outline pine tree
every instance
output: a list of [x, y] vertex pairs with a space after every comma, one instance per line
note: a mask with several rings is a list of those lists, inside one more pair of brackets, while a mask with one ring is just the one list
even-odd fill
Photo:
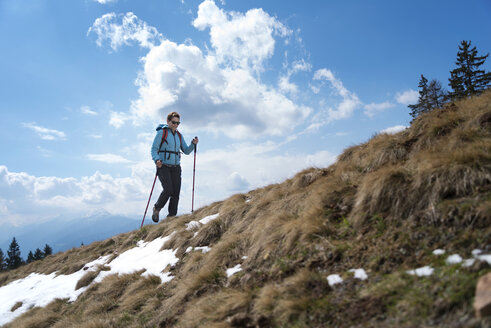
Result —
[[44, 248], [44, 255], [45, 257], [51, 255], [52, 255], [53, 250], [52, 249], [47, 243]]
[[6, 269], [6, 262], [3, 251], [0, 248], [0, 271], [2, 271]]
[[420, 90], [419, 89], [419, 94], [418, 103], [413, 105], [407, 105], [411, 110], [410, 114], [414, 119], [420, 114], [424, 112], [428, 112], [434, 108], [441, 108], [446, 100], [447, 94], [445, 90], [442, 87], [440, 82], [434, 79], [428, 84], [428, 80], [422, 75], [418, 86]]
[[21, 266], [23, 263], [21, 256], [20, 248], [15, 238], [16, 237], [14, 237], [11, 243], [7, 252], [8, 257], [6, 263], [7, 261], [7, 268], [10, 270], [15, 269]]
[[433, 79], [434, 80], [431, 80], [427, 88], [427, 98], [428, 104], [430, 109], [437, 108], [442, 108], [444, 103], [445, 103], [447, 97], [447, 93], [442, 87], [441, 83], [437, 80]]
[[478, 52], [475, 46], [471, 49], [471, 41], [465, 41], [464, 39], [459, 47], [456, 63], [457, 67], [454, 70], [450, 71], [449, 85], [453, 91], [449, 94], [450, 98], [454, 100], [470, 96], [476, 94], [480, 94], [484, 90], [490, 87], [491, 77], [491, 72], [487, 72], [484, 70], [478, 68], [484, 64], [484, 63], [489, 54], [482, 56], [478, 56]]
[[35, 261], [34, 256], [32, 252], [33, 251], [29, 251], [28, 257], [27, 258], [26, 263], [30, 263], [34, 261]]
[[416, 118], [420, 113], [428, 111], [431, 109], [429, 105], [428, 96], [428, 80], [423, 76], [425, 75], [421, 74], [421, 78], [419, 83], [418, 86], [420, 90], [419, 89], [419, 94], [418, 103], [413, 105], [408, 105], [408, 106], [411, 110], [410, 115], [414, 118]]
[[37, 248], [34, 254], [34, 260], [40, 260], [44, 258], [44, 253], [38, 248]]

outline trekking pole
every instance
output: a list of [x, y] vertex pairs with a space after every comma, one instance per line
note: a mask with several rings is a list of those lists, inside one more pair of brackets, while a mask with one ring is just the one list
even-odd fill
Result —
[[[193, 213], [194, 209], [194, 199], [195, 181], [195, 174], [196, 160], [197, 144], [195, 144], [194, 155], [193, 175], [193, 181], [192, 198], [192, 208], [191, 212]], [[196, 136], [195, 138], [197, 138]]]
[[147, 204], [144, 215], [142, 221], [140, 229], [143, 227], [144, 222], [145, 218], [148, 208], [149, 204], [154, 188], [157, 176], [157, 173], [156, 173], [152, 187], [151, 191]]

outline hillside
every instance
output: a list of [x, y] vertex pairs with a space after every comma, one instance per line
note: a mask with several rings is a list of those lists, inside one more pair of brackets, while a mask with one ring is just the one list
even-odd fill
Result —
[[[54, 255], [11, 272], [0, 274], [0, 302], [8, 305], [13, 320], [4, 327], [486, 327], [491, 324], [490, 319], [476, 320], [472, 306], [477, 279], [491, 270], [491, 93], [449, 105], [418, 117], [409, 129], [394, 135], [378, 134], [366, 143], [348, 148], [339, 156], [339, 161], [327, 168], [311, 168], [280, 184], [238, 194], [183, 216]], [[23, 286], [26, 277], [76, 278], [78, 295], [67, 285], [68, 295], [54, 301], [46, 300], [43, 308], [30, 306], [24, 295], [15, 295], [15, 286]], [[32, 283], [30, 289], [18, 289], [17, 294], [39, 290], [39, 283]], [[14, 320], [15, 311], [26, 311]], [[1, 293], [10, 287], [11, 294]]]

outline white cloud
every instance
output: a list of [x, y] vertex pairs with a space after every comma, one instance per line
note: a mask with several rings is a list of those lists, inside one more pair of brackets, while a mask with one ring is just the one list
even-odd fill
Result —
[[[37, 177], [24, 173], [9, 172], [5, 166], [0, 166], [0, 206], [3, 214], [0, 220], [0, 224], [9, 223], [13, 225], [21, 225], [36, 221], [41, 221], [56, 217], [62, 214], [69, 219], [102, 209], [110, 213], [128, 216], [135, 215], [141, 211], [144, 201], [148, 196], [149, 188], [145, 179], [140, 174], [134, 174], [130, 177], [124, 178], [117, 178], [97, 172], [92, 176], [79, 178]], [[147, 172], [143, 175], [149, 179], [153, 172], [146, 167], [138, 173]]]
[[402, 131], [409, 127], [408, 126], [400, 125], [395, 125], [397, 126], [390, 127], [385, 129], [379, 132], [381, 133], [394, 134]]
[[419, 97], [419, 93], [416, 91], [411, 89], [398, 94], [397, 92], [396, 97], [396, 101], [401, 104], [406, 105], [413, 104], [417, 103]]
[[278, 85], [280, 90], [285, 93], [289, 93], [294, 94], [298, 92], [298, 87], [297, 85], [290, 82], [289, 77], [290, 76], [281, 76]]
[[[155, 173], [155, 166], [148, 158], [149, 145], [145, 140], [122, 151], [135, 155], [140, 161], [131, 161], [119, 155], [107, 154], [90, 154], [89, 159], [116, 164], [129, 164], [132, 172], [130, 176], [122, 178], [96, 172], [91, 176], [78, 178], [38, 177], [23, 173], [9, 172], [6, 166], [0, 166], [0, 223], [26, 224], [35, 220], [45, 220], [63, 215], [68, 218], [72, 218], [101, 210], [114, 214], [129, 216], [139, 216], [143, 213]], [[273, 183], [279, 183], [292, 176], [301, 170], [311, 166], [326, 167], [335, 161], [336, 156], [326, 151], [321, 151], [312, 154], [300, 153], [286, 154], [277, 152], [280, 145], [274, 142], [268, 141], [260, 144], [248, 143], [235, 144], [224, 148], [208, 150], [197, 154], [196, 175], [195, 208], [207, 205], [212, 202], [222, 200], [238, 192], [244, 192]], [[182, 187], [179, 208], [179, 213], [189, 212], [191, 208], [193, 158], [192, 154], [182, 158]], [[152, 200], [154, 203], [162, 189], [157, 180]]]
[[[147, 23], [139, 19], [136, 15], [131, 12], [129, 12], [124, 15], [117, 15], [114, 13], [108, 13], [96, 19], [92, 26], [88, 29], [87, 36], [93, 33], [97, 35], [96, 44], [101, 47], [105, 41], [109, 41], [111, 48], [115, 51], [123, 45], [131, 45], [134, 41], [140, 46], [146, 48], [150, 48], [154, 46], [154, 42], [161, 40], [162, 36], [155, 28], [147, 25]], [[121, 23], [117, 22], [121, 19]]]
[[362, 105], [362, 103], [358, 98], [356, 94], [345, 88], [341, 80], [335, 77], [333, 73], [327, 69], [320, 69], [314, 72], [313, 81], [319, 81], [320, 84], [311, 86], [314, 93], [319, 93], [325, 81], [329, 82], [331, 87], [334, 92], [334, 96], [331, 98], [339, 97], [340, 101], [335, 105], [326, 107], [328, 108], [323, 112], [318, 113], [313, 119], [313, 122], [308, 129], [316, 129], [334, 120], [345, 119], [352, 116], [356, 108]]
[[88, 106], [82, 106], [80, 109], [81, 113], [85, 114], [86, 115], [96, 116], [99, 115], [96, 111], [94, 111]]
[[94, 0], [92, 1], [97, 2], [101, 4], [106, 4], [110, 3], [117, 2], [117, 0]]
[[298, 86], [290, 81], [292, 75], [301, 71], [310, 71], [312, 67], [309, 63], [305, 62], [305, 60], [301, 60], [293, 62], [291, 68], [288, 68], [286, 76], [280, 76], [278, 86], [280, 90], [284, 93], [288, 93], [295, 94], [298, 92]]
[[132, 163], [129, 160], [119, 155], [107, 153], [105, 154], [89, 154], [88, 153], [87, 158], [91, 160], [98, 161], [110, 164], [121, 164]]
[[34, 122], [30, 122], [32, 123], [23, 123], [22, 125], [25, 127], [30, 129], [34, 131], [44, 140], [62, 140], [66, 139], [66, 135], [64, 132], [53, 129], [49, 129], [38, 125]]
[[390, 108], [393, 108], [395, 105], [393, 103], [386, 101], [387, 102], [379, 103], [373, 103], [367, 104], [363, 107], [365, 108], [364, 114], [370, 117], [372, 117], [378, 112], [380, 112]]
[[127, 114], [121, 112], [117, 112], [111, 111], [110, 115], [110, 119], [109, 124], [115, 127], [115, 128], [119, 128], [124, 125], [124, 124], [129, 118]]
[[221, 63], [227, 63], [234, 67], [247, 68], [249, 67], [255, 70], [262, 70], [262, 63], [273, 55], [275, 46], [275, 35], [286, 37], [293, 32], [276, 19], [265, 12], [261, 9], [251, 9], [244, 14], [237, 12], [227, 12], [217, 7], [214, 1], [210, 0], [206, 0], [200, 4], [197, 17], [193, 22], [193, 26], [200, 30], [204, 30], [210, 27], [210, 36], [212, 47], [214, 48], [217, 60]]
[[[144, 64], [143, 70], [139, 73], [136, 83], [140, 97], [132, 102], [129, 113], [111, 112], [110, 125], [119, 128], [129, 119], [137, 125], [150, 121], [162, 120], [169, 111], [178, 110], [183, 116], [186, 126], [195, 130], [212, 130], [217, 133], [223, 133], [232, 138], [257, 137], [261, 135], [280, 135], [288, 133], [311, 113], [312, 109], [306, 106], [298, 105], [278, 90], [261, 82], [255, 75], [263, 62], [271, 56], [274, 49], [274, 36], [289, 34], [285, 27], [261, 10], [251, 10], [245, 14], [235, 13], [226, 13], [207, 0], [201, 4], [209, 9], [202, 9], [194, 23], [201, 28], [210, 27], [210, 33], [215, 49], [206, 55], [196, 46], [190, 43], [180, 44], [167, 40], [162, 40], [158, 46], [149, 47], [149, 53], [141, 60]], [[106, 15], [97, 20], [93, 27], [107, 26], [98, 30], [100, 40], [110, 39], [114, 49], [123, 44], [123, 40], [132, 39], [132, 35], [125, 37], [124, 28], [113, 22], [110, 29], [106, 21], [112, 22], [116, 16], [105, 17]], [[218, 34], [226, 32], [230, 34], [224, 38], [237, 45], [226, 45]], [[292, 68], [298, 71], [306, 68], [308, 64], [299, 62]], [[248, 50], [244, 51], [236, 43], [246, 43]], [[137, 18], [132, 16], [142, 26], [149, 27]], [[220, 125], [214, 124], [219, 119]]]

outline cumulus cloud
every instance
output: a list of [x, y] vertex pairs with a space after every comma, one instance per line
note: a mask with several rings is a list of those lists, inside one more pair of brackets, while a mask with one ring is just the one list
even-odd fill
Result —
[[402, 131], [409, 127], [408, 126], [400, 125], [395, 125], [397, 126], [390, 127], [385, 129], [379, 132], [381, 133], [394, 134]]
[[381, 103], [372, 103], [364, 105], [365, 110], [364, 114], [370, 117], [372, 117], [378, 112], [380, 112], [393, 107], [396, 106], [392, 103], [388, 101], [385, 102]]
[[413, 104], [417, 103], [419, 95], [420, 94], [416, 91], [411, 89], [405, 91], [401, 93], [397, 93], [396, 96], [396, 101], [401, 104], [406, 105]]
[[147, 25], [147, 23], [139, 19], [136, 15], [131, 12], [129, 12], [124, 15], [117, 15], [114, 13], [108, 13], [96, 19], [92, 26], [88, 30], [87, 35], [95, 34], [97, 37], [96, 44], [101, 47], [105, 41], [109, 42], [111, 48], [115, 51], [123, 45], [132, 45], [135, 41], [140, 47], [149, 48], [153, 47], [155, 42], [159, 41], [162, 37], [155, 28]]
[[[148, 159], [142, 161], [129, 163], [122, 156], [107, 154], [91, 154], [91, 159], [115, 163], [122, 162], [131, 166], [131, 175], [123, 178], [97, 172], [90, 176], [77, 178], [37, 177], [24, 172], [11, 172], [4, 166], [0, 166], [0, 223], [26, 224], [35, 220], [46, 220], [62, 215], [67, 218], [73, 218], [102, 210], [112, 214], [118, 214], [128, 216], [140, 216], [146, 204], [155, 172], [155, 165]], [[292, 176], [301, 170], [311, 166], [326, 167], [336, 160], [336, 156], [326, 151], [310, 154], [298, 152], [293, 154], [277, 153], [280, 144], [269, 141], [262, 143], [244, 143], [231, 145], [222, 149], [216, 149], [201, 152], [197, 161], [196, 174], [195, 206], [200, 207], [225, 198], [237, 192], [244, 192], [273, 183], [279, 183]], [[189, 212], [191, 208], [193, 156], [182, 156], [183, 177], [179, 213]], [[122, 150], [128, 153], [136, 153], [143, 158], [148, 157], [148, 136], [144, 135], [141, 142]], [[156, 200], [162, 188], [157, 182], [152, 201]]]
[[[140, 97], [132, 102], [128, 113], [112, 112], [109, 124], [117, 128], [129, 120], [137, 125], [150, 121], [161, 120], [169, 111], [178, 110], [185, 118], [185, 125], [195, 130], [207, 130], [211, 129], [217, 133], [223, 133], [232, 138], [257, 137], [261, 135], [280, 135], [288, 133], [313, 111], [310, 107], [297, 104], [280, 91], [263, 83], [256, 73], [260, 71], [265, 60], [269, 59], [274, 51], [275, 37], [286, 37], [290, 32], [286, 27], [261, 9], [253, 9], [244, 14], [234, 12], [228, 13], [216, 7], [213, 1], [205, 1], [200, 6], [197, 17], [192, 24], [202, 30], [209, 28], [212, 47], [206, 54], [199, 48], [191, 43], [179, 44], [162, 38], [159, 45], [149, 46], [147, 55], [142, 59], [143, 69], [138, 75], [136, 83]], [[108, 14], [98, 18], [89, 31], [98, 34], [98, 44], [107, 39], [114, 50], [124, 44], [129, 44], [129, 40], [147, 40], [149, 35], [155, 36], [158, 32], [129, 12], [125, 17], [131, 17], [132, 28], [128, 28], [121, 24], [115, 22], [116, 14]], [[309, 64], [299, 62], [293, 66], [293, 70], [303, 70]], [[149, 42], [138, 41], [140, 46], [145, 47]], [[142, 31], [150, 30], [154, 33], [138, 33], [138, 28]], [[134, 36], [141, 34], [146, 37], [142, 38]], [[214, 124], [219, 120], [220, 124]]]
[[22, 124], [23, 126], [32, 130], [38, 134], [43, 140], [62, 140], [66, 139], [66, 135], [64, 132], [53, 129], [46, 128], [36, 124], [35, 122], [30, 122], [32, 123], [24, 123]]
[[88, 153], [87, 158], [91, 160], [98, 161], [110, 164], [121, 164], [132, 163], [129, 160], [119, 155], [107, 153], [105, 154], [89, 154]]
[[293, 32], [275, 18], [272, 17], [261, 9], [251, 9], [244, 14], [237, 12], [232, 12], [228, 13], [217, 7], [214, 1], [210, 0], [206, 0], [200, 4], [197, 17], [193, 22], [193, 26], [200, 30], [210, 29], [210, 40], [217, 59], [221, 63], [227, 63], [234, 67], [247, 68], [251, 68], [255, 70], [262, 70], [262, 66], [264, 61], [273, 55], [275, 46], [275, 35], [286, 37]]
[[[97, 172], [93, 176], [79, 178], [38, 177], [22, 172], [11, 172], [4, 166], [0, 166], [0, 206], [3, 215], [0, 219], [0, 224], [22, 225], [34, 221], [40, 221], [57, 217], [61, 214], [68, 218], [73, 218], [77, 216], [84, 216], [91, 211], [105, 210], [110, 213], [130, 216], [138, 213], [148, 192], [146, 185], [138, 174], [127, 178], [117, 178]], [[154, 174], [151, 170], [145, 169], [148, 174]]]

